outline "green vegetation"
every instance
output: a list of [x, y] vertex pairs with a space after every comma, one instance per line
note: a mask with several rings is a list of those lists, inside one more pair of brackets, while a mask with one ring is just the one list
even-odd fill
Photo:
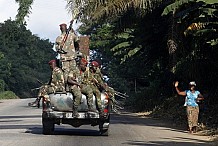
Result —
[[[71, 1], [70, 5], [80, 9], [81, 13], [79, 17], [83, 24], [79, 29], [81, 33], [90, 35], [92, 43], [91, 49], [95, 51], [95, 57], [100, 58], [103, 63], [103, 69], [109, 77], [109, 84], [123, 92], [127, 92], [130, 96], [126, 104], [132, 107], [136, 111], [153, 111], [153, 115], [182, 123], [186, 123], [185, 112], [183, 105], [184, 97], [177, 97], [173, 84], [177, 79], [180, 83], [180, 89], [184, 90], [188, 88], [188, 82], [194, 79], [197, 83], [197, 87], [205, 97], [205, 101], [201, 105], [201, 111], [205, 118], [200, 120], [209, 126], [218, 126], [218, 122], [216, 110], [218, 106], [218, 95], [217, 97], [218, 85], [218, 61], [216, 56], [218, 55], [217, 44], [218, 36], [217, 32], [218, 28], [218, 23], [217, 19], [218, 15], [218, 5], [216, 1], [196, 0], [153, 1], [143, 0], [110, 0], [106, 2], [100, 1], [89, 2], [84, 0], [75, 1]], [[83, 1], [84, 5], [80, 6]]]
[[5, 92], [0, 92], [0, 100], [3, 99], [17, 99], [18, 98], [15, 94], [14, 92], [10, 91], [3, 91]]
[[0, 24], [0, 92], [7, 91], [12, 91], [18, 96], [22, 98], [32, 96], [29, 89], [41, 86], [39, 85], [36, 79], [39, 79], [45, 82], [47, 82], [49, 78], [50, 74], [50, 70], [48, 64], [50, 59], [55, 58], [52, 49], [52, 44], [47, 40], [43, 40], [38, 37], [34, 35], [28, 30], [26, 29], [25, 25], [18, 25], [15, 21], [8, 20]]
[[183, 123], [187, 120], [184, 116], [183, 107], [184, 98], [177, 96], [172, 83], [177, 80], [180, 82], [179, 88], [183, 90], [188, 88], [188, 81], [195, 80], [198, 88], [205, 97], [205, 101], [201, 105], [201, 113], [204, 115], [202, 120], [207, 126], [218, 127], [218, 113], [216, 112], [218, 108], [218, 58], [218, 46], [218, 20], [218, 5], [217, 0], [171, 0], [167, 1], [157, 0], [111, 0], [103, 1], [95, 0], [91, 1], [83, 0], [68, 0], [68, 8], [73, 11], [77, 10], [80, 12], [78, 18], [83, 24], [79, 29], [81, 34], [90, 35], [91, 42], [92, 58], [101, 58], [103, 73], [109, 77], [108, 83], [116, 89], [122, 92], [126, 92], [130, 97], [127, 101], [127, 105], [133, 107], [134, 111], [153, 110], [154, 115], [182, 122]]

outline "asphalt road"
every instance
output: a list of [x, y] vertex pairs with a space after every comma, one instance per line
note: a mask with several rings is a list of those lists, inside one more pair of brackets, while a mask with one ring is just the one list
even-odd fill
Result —
[[168, 124], [166, 124], [158, 120], [155, 120], [148, 117], [146, 118], [139, 118], [136, 114], [132, 113], [112, 114], [110, 128], [110, 136], [99, 136], [98, 126], [94, 127], [90, 126], [82, 126], [78, 128], [75, 128], [69, 125], [55, 125], [55, 131], [54, 135], [42, 135], [41, 114], [41, 109], [36, 108], [27, 106], [28, 102], [35, 100], [33, 99], [14, 99], [12, 100], [0, 100], [0, 146], [127, 146], [131, 145], [140, 146], [203, 146], [210, 145], [209, 138], [204, 136], [200, 136], [188, 134], [186, 131], [179, 129], [173, 128]]

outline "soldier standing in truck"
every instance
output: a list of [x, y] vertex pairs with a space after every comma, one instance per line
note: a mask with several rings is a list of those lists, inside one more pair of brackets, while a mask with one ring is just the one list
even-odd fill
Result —
[[[60, 52], [60, 55], [61, 67], [64, 72], [64, 76], [65, 82], [67, 82], [67, 78], [70, 71], [75, 69], [76, 67], [76, 63], [75, 59], [77, 58], [77, 48], [75, 48], [75, 44], [78, 42], [78, 38], [72, 29], [72, 22], [73, 24], [72, 20], [71, 23], [68, 29], [67, 30], [67, 25], [63, 23], [64, 24], [60, 24], [61, 35], [56, 38], [56, 49], [59, 54]], [[69, 91], [69, 88], [66, 83], [66, 90]]]

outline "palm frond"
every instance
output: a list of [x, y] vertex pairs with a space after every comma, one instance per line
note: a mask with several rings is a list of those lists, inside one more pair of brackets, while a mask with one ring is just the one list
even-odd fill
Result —
[[78, 9], [82, 17], [87, 19], [87, 18], [92, 20], [98, 20], [104, 17], [104, 16], [109, 17], [117, 17], [122, 14], [131, 9], [134, 9], [135, 11], [139, 11], [141, 12], [137, 14], [143, 14], [144, 12], [151, 11], [159, 5], [162, 1], [163, 0], [106, 0], [89, 0], [91, 1], [85, 0], [67, 0], [67, 6], [68, 10], [72, 12], [74, 9]]
[[101, 18], [105, 16], [110, 17], [118, 17], [127, 11], [131, 9], [134, 9], [135, 11], [139, 11], [141, 12], [137, 14], [143, 14], [149, 11], [151, 11], [161, 3], [161, 0], [152, 0], [154, 1], [148, 0], [112, 0], [106, 5], [100, 5], [97, 7], [96, 7], [95, 11], [93, 11], [92, 15], [92, 19], [97, 19]]
[[197, 0], [197, 2], [201, 2], [201, 1], [207, 4], [213, 4], [218, 3], [218, 1], [216, 0]]
[[218, 38], [214, 39], [213, 39], [207, 42], [208, 43], [212, 46], [218, 45]]
[[179, 8], [184, 4], [187, 3], [194, 2], [197, 0], [176, 0], [175, 2], [167, 6], [164, 10], [162, 14], [163, 15], [168, 15], [170, 13], [175, 11]]
[[15, 2], [19, 3], [18, 14], [16, 16], [16, 22], [17, 20], [18, 24], [22, 24], [25, 23], [25, 19], [26, 15], [28, 17], [31, 12], [31, 8], [32, 8], [31, 6], [33, 2], [33, 0], [15, 0]]

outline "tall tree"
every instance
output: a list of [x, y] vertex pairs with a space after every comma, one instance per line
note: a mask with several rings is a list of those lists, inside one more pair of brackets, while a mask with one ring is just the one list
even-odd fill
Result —
[[25, 22], [25, 17], [29, 15], [31, 12], [31, 5], [33, 4], [34, 0], [15, 0], [15, 2], [17, 2], [19, 4], [18, 13], [16, 16], [16, 21], [20, 24], [24, 24]]

